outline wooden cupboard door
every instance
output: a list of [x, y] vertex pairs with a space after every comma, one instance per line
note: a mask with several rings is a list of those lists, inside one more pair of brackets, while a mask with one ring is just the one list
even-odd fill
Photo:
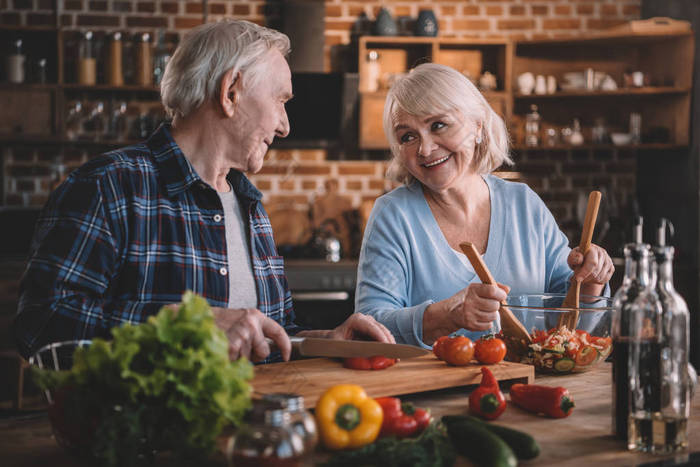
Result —
[[359, 147], [363, 149], [386, 149], [390, 146], [384, 134], [382, 118], [386, 97], [386, 93], [362, 93], [360, 96], [359, 141]]
[[40, 136], [47, 136], [53, 134], [53, 121], [54, 97], [51, 91], [39, 89], [21, 89], [19, 87], [0, 90], [0, 106], [3, 110], [0, 114], [0, 134], [4, 134]]

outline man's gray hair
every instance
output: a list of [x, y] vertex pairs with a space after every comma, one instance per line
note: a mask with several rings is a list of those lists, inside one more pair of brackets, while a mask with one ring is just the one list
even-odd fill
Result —
[[461, 73], [447, 66], [433, 63], [426, 63], [418, 66], [396, 82], [389, 91], [386, 99], [383, 117], [384, 130], [390, 145], [392, 155], [387, 172], [387, 178], [409, 185], [414, 179], [402, 163], [399, 154], [399, 145], [394, 132], [395, 119], [399, 111], [418, 117], [428, 117], [443, 112], [451, 113], [457, 111], [472, 124], [482, 124], [482, 138], [480, 143], [476, 145], [474, 152], [475, 169], [479, 174], [489, 173], [504, 164], [513, 164], [509, 154], [509, 137], [503, 120], [492, 108], [478, 89]]
[[162, 102], [169, 117], [185, 117], [209, 99], [218, 99], [222, 77], [232, 69], [235, 76], [240, 72], [245, 75], [242, 85], [249, 87], [254, 86], [262, 76], [262, 72], [267, 65], [266, 55], [272, 50], [278, 50], [284, 57], [290, 52], [289, 38], [282, 33], [244, 20], [223, 19], [217, 22], [200, 25], [188, 32], [167, 64], [161, 84], [161, 96]]

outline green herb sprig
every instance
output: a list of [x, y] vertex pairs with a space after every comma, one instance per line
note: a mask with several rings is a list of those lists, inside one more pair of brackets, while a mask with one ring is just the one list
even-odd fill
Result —
[[456, 457], [455, 451], [447, 435], [445, 427], [440, 423], [432, 422], [418, 437], [401, 439], [390, 437], [382, 438], [375, 442], [355, 450], [336, 453], [324, 466], [326, 467], [350, 467], [361, 466], [396, 467], [448, 467], [454, 464]]

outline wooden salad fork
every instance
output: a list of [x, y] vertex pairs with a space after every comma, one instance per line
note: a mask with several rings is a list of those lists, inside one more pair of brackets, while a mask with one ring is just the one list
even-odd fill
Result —
[[[592, 238], [602, 194], [598, 191], [594, 191], [590, 193], [583, 226], [579, 249], [582, 255], [586, 254], [590, 248]], [[580, 282], [574, 280], [570, 287], [560, 308], [571, 308], [572, 310], [560, 314], [558, 324], [558, 328], [565, 326], [570, 330], [575, 330], [579, 319], [579, 310]]]

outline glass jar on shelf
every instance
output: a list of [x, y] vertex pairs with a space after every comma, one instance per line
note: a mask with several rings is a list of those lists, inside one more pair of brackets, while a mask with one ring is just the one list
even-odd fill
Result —
[[114, 104], [111, 110], [106, 134], [106, 138], [116, 140], [123, 140], [127, 138], [128, 134], [128, 130], [127, 103], [124, 101], [119, 101]]
[[65, 134], [67, 139], [71, 140], [75, 140], [82, 136], [83, 132], [83, 128], [82, 127], [84, 118], [83, 107], [83, 103], [79, 100], [69, 101], [65, 123]]
[[535, 147], [540, 144], [540, 121], [541, 119], [537, 105], [530, 105], [530, 112], [526, 115], [525, 130], [525, 142], [526, 146]]
[[604, 144], [609, 141], [608, 132], [605, 122], [605, 117], [599, 117], [594, 120], [594, 125], [591, 130], [592, 143], [597, 144]]
[[104, 104], [101, 100], [93, 103], [92, 107], [83, 123], [83, 134], [86, 139], [93, 140], [101, 140], [105, 135], [107, 127], [107, 119], [105, 112]]
[[153, 83], [156, 85], [160, 85], [166, 67], [171, 57], [171, 52], [165, 41], [165, 31], [161, 30], [159, 32], [153, 56]]
[[142, 86], [151, 86], [153, 83], [153, 69], [151, 45], [150, 41], [151, 37], [149, 33], [144, 33], [138, 36], [137, 53], [137, 61], [136, 84]]
[[584, 138], [580, 122], [578, 118], [574, 118], [572, 128], [572, 132], [569, 138], [570, 145], [577, 146], [584, 144]]
[[122, 32], [115, 32], [110, 36], [109, 49], [109, 55], [108, 84], [112, 86], [122, 86], [124, 83], [124, 79], [122, 67]]
[[381, 68], [379, 60], [379, 53], [375, 50], [371, 50], [367, 53], [366, 68], [366, 88], [368, 92], [374, 92], [378, 91], [381, 72]]
[[95, 85], [97, 75], [96, 68], [95, 47], [93, 33], [92, 31], [86, 31], [82, 37], [79, 46], [78, 71], [78, 83], [82, 85]]
[[7, 80], [12, 83], [23, 83], [25, 80], [25, 56], [22, 52], [22, 47], [23, 43], [22, 39], [15, 39], [12, 44], [14, 50], [11, 54], [7, 56], [6, 62], [7, 70]]

